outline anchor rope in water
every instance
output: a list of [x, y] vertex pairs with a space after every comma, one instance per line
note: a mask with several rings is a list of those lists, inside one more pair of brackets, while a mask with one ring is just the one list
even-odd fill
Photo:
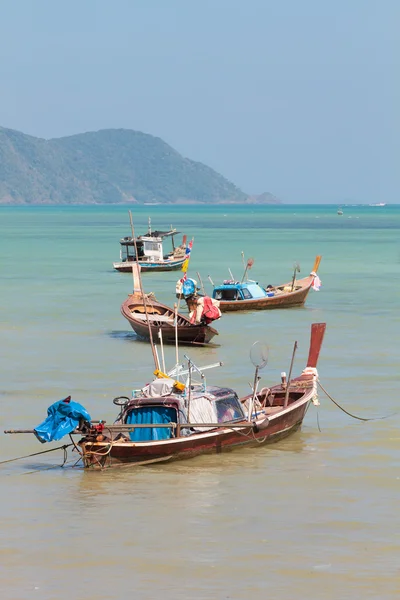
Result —
[[383, 416], [366, 418], [355, 415], [345, 409], [336, 401], [330, 395], [325, 389], [317, 378], [317, 383], [322, 390], [325, 394], [338, 408], [351, 417], [361, 421], [367, 421], [382, 420], [388, 418], [397, 414], [398, 413], [393, 413]]
[[[64, 449], [64, 458], [66, 453], [66, 449], [72, 445], [73, 444], [68, 444], [61, 446], [47, 450], [41, 451], [42, 452], [33, 453], [28, 455], [15, 458], [2, 461], [0, 461], [0, 465], [3, 464], [12, 462], [23, 459], [28, 458], [47, 453], [62, 449], [63, 451]], [[64, 465], [66, 461], [64, 459]]]

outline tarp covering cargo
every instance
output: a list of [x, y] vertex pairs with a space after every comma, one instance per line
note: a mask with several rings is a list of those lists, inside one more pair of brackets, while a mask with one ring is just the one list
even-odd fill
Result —
[[34, 429], [35, 434], [39, 441], [43, 443], [60, 440], [63, 437], [74, 430], [79, 424], [81, 420], [90, 422], [91, 418], [89, 414], [81, 404], [72, 401], [70, 396], [62, 400], [57, 401], [48, 408], [47, 412], [48, 416], [43, 422]]

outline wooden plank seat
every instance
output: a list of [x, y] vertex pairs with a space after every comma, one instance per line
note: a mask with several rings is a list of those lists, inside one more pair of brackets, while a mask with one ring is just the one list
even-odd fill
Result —
[[[153, 321], [166, 322], [173, 324], [174, 320], [173, 316], [158, 314], [153, 314], [149, 313], [148, 316], [149, 321]], [[137, 312], [132, 310], [132, 314], [135, 319], [141, 320], [145, 322], [147, 322], [147, 317], [145, 313]]]

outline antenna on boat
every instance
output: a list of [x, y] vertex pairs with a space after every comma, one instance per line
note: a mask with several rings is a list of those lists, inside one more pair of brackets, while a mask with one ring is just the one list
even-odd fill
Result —
[[163, 372], [165, 373], [165, 363], [164, 350], [163, 341], [162, 330], [163, 329], [159, 328], [158, 333], [158, 335], [160, 342], [161, 353], [162, 363]]
[[230, 268], [228, 268], [229, 274], [230, 272], [231, 280], [234, 281], [235, 281], [235, 279]]
[[204, 296], [206, 295], [204, 286], [201, 276], [199, 272], [196, 272], [197, 276], [198, 277], [201, 288], [202, 291]]
[[246, 265], [244, 252], [243, 250], [241, 253], [243, 265], [244, 270], [246, 267]]
[[285, 392], [284, 407], [286, 407], [288, 403], [289, 392], [289, 388], [291, 379], [292, 371], [295, 355], [298, 345], [297, 340], [296, 342], [295, 340], [293, 349], [291, 362], [289, 372], [289, 376], [287, 382], [286, 390]]
[[255, 367], [255, 372], [253, 388], [253, 394], [251, 399], [249, 403], [248, 412], [248, 421], [251, 421], [253, 409], [257, 392], [258, 385], [260, 378], [258, 374], [259, 370], [263, 369], [266, 365], [268, 361], [269, 349], [267, 345], [258, 341], [256, 341], [252, 346], [250, 350], [250, 357], [251, 361]]
[[[175, 337], [175, 344], [176, 362], [177, 370], [178, 368], [179, 364], [179, 360], [178, 339], [178, 308], [177, 303], [174, 303], [174, 317]], [[177, 378], [179, 381], [179, 373], [177, 373]]]
[[148, 232], [150, 236], [151, 234], [151, 217], [148, 217]]
[[245, 279], [247, 275], [247, 271], [252, 268], [253, 264], [254, 264], [254, 260], [253, 258], [249, 258], [247, 261], [247, 262], [243, 276], [241, 282], [242, 284]]
[[296, 273], [300, 273], [300, 266], [298, 262], [295, 262], [293, 266], [294, 270], [292, 281], [291, 291], [293, 291], [296, 279]]
[[214, 288], [214, 284], [213, 280], [212, 280], [210, 275], [208, 275], [208, 279]]
[[[136, 240], [134, 230], [132, 215], [131, 211], [129, 210], [130, 223], [131, 227], [132, 237], [134, 245], [135, 251], [137, 269], [140, 291], [142, 297], [145, 310], [146, 319], [148, 328], [150, 341], [155, 367], [156, 370], [159, 370], [159, 363], [158, 358], [154, 344], [152, 334], [147, 308], [147, 303], [145, 294], [143, 290], [141, 275], [140, 270], [140, 266], [138, 260], [138, 254]], [[134, 271], [132, 266], [132, 273]]]
[[[174, 238], [174, 234], [172, 234], [171, 237], [173, 251], [175, 252], [175, 245]], [[171, 223], [170, 228], [170, 230], [173, 231], [173, 228]]]

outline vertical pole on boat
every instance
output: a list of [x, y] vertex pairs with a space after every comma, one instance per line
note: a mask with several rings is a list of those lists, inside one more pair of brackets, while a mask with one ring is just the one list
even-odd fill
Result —
[[242, 251], [241, 253], [243, 265], [244, 270], [246, 267], [245, 258], [244, 251]]
[[[172, 243], [173, 252], [175, 252], [175, 244], [174, 239], [174, 235], [173, 233], [171, 237]], [[173, 228], [171, 223], [170, 228], [170, 230], [173, 231]]]
[[285, 391], [284, 407], [288, 406], [289, 390], [290, 384], [292, 371], [295, 355], [298, 345], [297, 341], [295, 341], [293, 349], [291, 362], [289, 372], [287, 383], [286, 392]]
[[188, 392], [188, 400], [187, 419], [188, 423], [190, 423], [190, 412], [191, 394], [192, 374], [192, 364], [190, 359], [189, 358], [188, 365], [189, 374], [188, 381], [189, 379]]
[[138, 268], [138, 275], [140, 290], [142, 297], [145, 310], [146, 317], [149, 334], [150, 342], [152, 350], [153, 358], [155, 366], [155, 369], [159, 370], [159, 364], [153, 340], [152, 334], [147, 308], [147, 303], [145, 294], [143, 288], [140, 270], [140, 266], [138, 260], [138, 256], [137, 247], [131, 211], [129, 209], [129, 214], [131, 227], [132, 237], [134, 243], [136, 259], [137, 264]]
[[162, 329], [160, 328], [158, 332], [158, 336], [160, 341], [161, 354], [162, 360], [162, 365], [163, 371], [165, 374], [165, 360], [164, 353], [163, 342]]
[[247, 274], [248, 270], [252, 267], [254, 263], [254, 259], [253, 258], [249, 258], [247, 261], [244, 273], [241, 281], [242, 284], [247, 276]]
[[296, 280], [296, 273], [299, 272], [300, 272], [300, 267], [298, 263], [296, 262], [294, 266], [294, 271], [292, 281], [291, 291], [293, 291]]
[[176, 367], [178, 367], [179, 363], [178, 343], [178, 312], [177, 305], [175, 302], [174, 306], [175, 320], [174, 318], [175, 334], [175, 342], [176, 362]]
[[257, 391], [259, 379], [260, 379], [258, 375], [259, 368], [260, 367], [256, 366], [255, 373], [253, 388], [253, 393], [251, 399], [249, 403], [248, 414], [248, 422], [251, 422], [252, 418], [252, 415], [255, 402], [255, 399]]
[[204, 296], [206, 295], [205, 292], [205, 290], [203, 282], [199, 272], [196, 272], [197, 276], [199, 280], [199, 282], [201, 286], [202, 291]]

